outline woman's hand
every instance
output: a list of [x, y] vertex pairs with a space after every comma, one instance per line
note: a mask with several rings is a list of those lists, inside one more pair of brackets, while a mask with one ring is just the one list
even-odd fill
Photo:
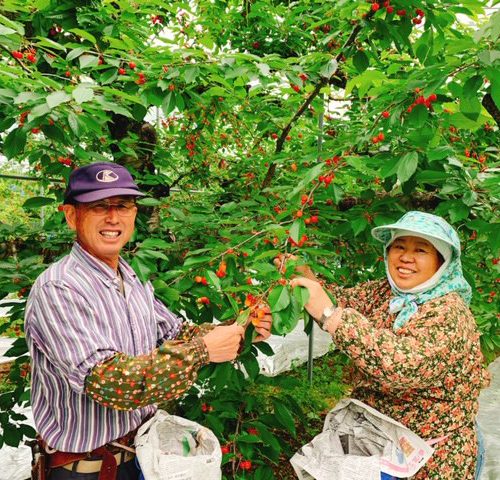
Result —
[[266, 340], [270, 337], [271, 333], [272, 321], [272, 317], [270, 309], [268, 305], [260, 305], [255, 309], [253, 310], [249, 317], [249, 322], [251, 322], [254, 326], [257, 336], [253, 339], [253, 343], [255, 343]]
[[[274, 264], [278, 269], [281, 274], [284, 274], [286, 270], [286, 263], [289, 261], [294, 261], [299, 260], [297, 256], [290, 254], [279, 254], [273, 261]], [[294, 270], [303, 277], [307, 278], [311, 280], [318, 281], [317, 277], [315, 275], [309, 266], [305, 264], [301, 265], [297, 265]]]
[[332, 302], [319, 282], [305, 277], [295, 277], [290, 282], [291, 287], [301, 286], [307, 288], [309, 292], [309, 299], [305, 307], [308, 312], [313, 318], [318, 319], [321, 317], [325, 309], [333, 306]]

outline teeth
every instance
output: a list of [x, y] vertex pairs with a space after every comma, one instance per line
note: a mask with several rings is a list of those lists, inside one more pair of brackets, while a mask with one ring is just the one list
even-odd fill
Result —
[[119, 236], [120, 232], [114, 231], [100, 231], [101, 235], [107, 238], [115, 238]]
[[400, 272], [404, 274], [408, 274], [415, 273], [414, 271], [404, 268], [399, 267], [398, 270]]

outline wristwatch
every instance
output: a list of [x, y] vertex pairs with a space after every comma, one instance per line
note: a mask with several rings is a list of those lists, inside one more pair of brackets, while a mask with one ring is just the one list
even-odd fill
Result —
[[332, 316], [336, 309], [337, 308], [333, 305], [330, 307], [326, 307], [323, 311], [322, 315], [321, 316], [317, 321], [317, 322], [320, 327], [321, 328], [326, 331], [324, 327], [326, 321]]

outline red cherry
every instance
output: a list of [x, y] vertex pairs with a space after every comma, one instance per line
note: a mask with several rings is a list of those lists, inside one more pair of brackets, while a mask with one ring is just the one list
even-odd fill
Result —
[[394, 10], [394, 7], [390, 6], [387, 6], [386, 10], [388, 14], [392, 14]]
[[311, 224], [312, 223], [318, 223], [319, 221], [319, 217], [316, 215], [314, 215], [310, 217]]
[[40, 132], [40, 128], [36, 127], [34, 128], [32, 128], [31, 131], [33, 134], [36, 134]]
[[71, 73], [68, 69], [65, 73], [65, 75], [67, 78], [71, 77]]
[[300, 87], [298, 85], [291, 83], [290, 86], [295, 92], [299, 93], [300, 91]]
[[419, 17], [424, 17], [425, 13], [424, 11], [420, 9], [416, 9], [416, 12], [415, 10], [416, 15], [421, 16]]
[[260, 47], [260, 42], [256, 41], [252, 43], [252, 47], [255, 49], [259, 49]]
[[416, 17], [412, 19], [412, 22], [416, 25], [418, 25], [422, 23], [422, 22], [421, 18], [417, 17]]
[[23, 53], [19, 51], [12, 51], [11, 53], [14, 58], [18, 59], [22, 59], [23, 57]]
[[118, 74], [121, 75], [122, 75], [126, 74], [126, 70], [123, 68], [119, 68], [118, 70]]
[[380, 4], [376, 3], [373, 3], [371, 7], [371, 10], [375, 12], [379, 10], [380, 8]]
[[36, 63], [36, 55], [32, 53], [31, 53], [27, 55], [27, 60], [31, 62], [32, 63]]
[[383, 141], [385, 138], [385, 136], [383, 132], [380, 132], [377, 137], [379, 141]]
[[384, 118], [388, 118], [390, 117], [390, 113], [388, 111], [384, 111], [383, 110], [382, 115]]
[[301, 73], [300, 75], [299, 73], [299, 77], [304, 83], [308, 78], [307, 74], [303, 73]]
[[242, 460], [240, 464], [240, 468], [243, 470], [250, 470], [252, 467], [252, 462], [249, 460]]
[[371, 140], [373, 144], [375, 144], [379, 142], [378, 136], [373, 136]]
[[279, 136], [275, 133], [272, 133], [271, 136], [272, 139], [277, 139], [278, 137]]
[[405, 16], [406, 14], [406, 10], [404, 9], [399, 9], [401, 10], [397, 10], [397, 15], [400, 16]]
[[287, 135], [285, 139], [287, 140], [285, 141], [289, 141], [293, 138], [289, 135]]
[[134, 69], [136, 68], [136, 63], [132, 61], [131, 60], [128, 64], [129, 68], [133, 70]]
[[428, 101], [433, 102], [437, 100], [437, 95], [434, 93], [430, 95], [427, 99]]
[[227, 445], [223, 445], [225, 446], [221, 446], [221, 452], [222, 454], [226, 454], [230, 453], [230, 447]]

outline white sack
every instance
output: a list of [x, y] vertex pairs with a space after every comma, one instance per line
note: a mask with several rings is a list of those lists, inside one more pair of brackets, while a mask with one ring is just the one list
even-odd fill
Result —
[[221, 464], [222, 456], [219, 441], [213, 432], [195, 422], [177, 416], [171, 415], [162, 410], [158, 410], [152, 419], [141, 426], [135, 438], [136, 453], [145, 480], [221, 480]]

